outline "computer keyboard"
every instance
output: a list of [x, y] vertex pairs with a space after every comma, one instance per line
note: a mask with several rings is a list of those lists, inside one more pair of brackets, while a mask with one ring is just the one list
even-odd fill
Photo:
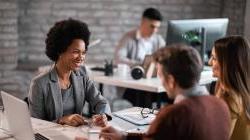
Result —
[[36, 133], [35, 136], [35, 140], [49, 140], [49, 139], [42, 135], [38, 133]]

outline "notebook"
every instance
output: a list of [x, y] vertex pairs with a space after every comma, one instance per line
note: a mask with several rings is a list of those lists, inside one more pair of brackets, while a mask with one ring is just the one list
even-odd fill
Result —
[[31, 122], [31, 120], [29, 112], [27, 103], [3, 91], [1, 91], [1, 94], [6, 115], [9, 127], [10, 130], [15, 139], [20, 140], [46, 140], [53, 139], [49, 136], [45, 136], [45, 134], [44, 133], [51, 131], [55, 134], [55, 130], [47, 130], [47, 132], [42, 133], [44, 134], [40, 134], [38, 133], [34, 134]]

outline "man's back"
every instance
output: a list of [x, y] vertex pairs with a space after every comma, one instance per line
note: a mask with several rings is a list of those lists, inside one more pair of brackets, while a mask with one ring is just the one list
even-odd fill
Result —
[[154, 122], [152, 124], [148, 132], [147, 137], [155, 139], [160, 139], [189, 140], [229, 140], [229, 112], [227, 107], [225, 103], [215, 97], [211, 96], [197, 96], [195, 97], [191, 97], [180, 102], [176, 104], [165, 107], [161, 110]]

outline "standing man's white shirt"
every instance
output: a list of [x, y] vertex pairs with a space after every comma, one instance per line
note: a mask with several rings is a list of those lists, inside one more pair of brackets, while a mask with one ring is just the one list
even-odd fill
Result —
[[154, 45], [153, 46], [153, 41], [152, 36], [148, 38], [143, 38], [141, 35], [139, 30], [137, 30], [136, 35], [136, 36], [138, 40], [138, 59], [142, 62], [144, 59], [146, 55], [151, 55], [154, 49], [153, 47]]
[[133, 30], [125, 34], [119, 42], [116, 48], [115, 55], [115, 62], [116, 64], [121, 63], [126, 64], [130, 66], [139, 65], [143, 62], [145, 55], [150, 54], [151, 54], [160, 48], [165, 46], [165, 41], [161, 35], [155, 33], [150, 37], [146, 39], [141, 37], [141, 36], [138, 29], [137, 30]]

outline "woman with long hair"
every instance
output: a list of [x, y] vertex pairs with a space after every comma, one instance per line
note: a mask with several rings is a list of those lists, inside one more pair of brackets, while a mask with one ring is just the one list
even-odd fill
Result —
[[218, 81], [216, 87], [215, 95], [220, 98], [224, 100], [227, 104], [231, 113], [231, 136], [230, 140], [250, 140], [250, 46], [248, 40], [241, 36], [231, 36], [222, 38], [215, 41], [211, 56], [209, 63], [212, 67], [213, 72], [213, 76], [218, 78]]

